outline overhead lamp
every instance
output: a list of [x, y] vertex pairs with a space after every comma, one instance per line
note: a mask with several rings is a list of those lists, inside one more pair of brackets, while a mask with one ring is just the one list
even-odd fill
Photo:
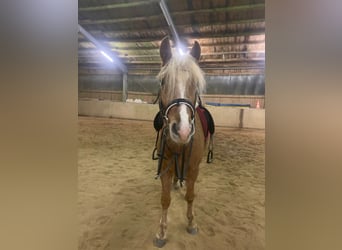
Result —
[[113, 59], [107, 54], [103, 51], [102, 50], [100, 51], [102, 55], [108, 59], [109, 61], [113, 62]]

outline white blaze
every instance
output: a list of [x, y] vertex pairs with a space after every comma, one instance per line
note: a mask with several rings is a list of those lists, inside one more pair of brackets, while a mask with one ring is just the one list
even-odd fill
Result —
[[[179, 114], [180, 118], [178, 126], [178, 132], [177, 130], [180, 139], [185, 142], [186, 141], [188, 141], [193, 130], [192, 131], [192, 126], [193, 126], [189, 120], [189, 107], [186, 106], [188, 105], [182, 104], [179, 107]], [[186, 84], [189, 78], [189, 74], [188, 72], [184, 70], [180, 70], [179, 72], [178, 70], [177, 80], [179, 84], [177, 84], [177, 90], [179, 98], [186, 98]]]
[[189, 115], [187, 112], [187, 106], [183, 104], [180, 107], [180, 115], [179, 132], [178, 130], [179, 135], [182, 140], [187, 140], [190, 134], [191, 130], [191, 125], [189, 122]]
[[[180, 114], [179, 130], [178, 132], [180, 137], [182, 140], [186, 140], [188, 138], [191, 131], [191, 125], [189, 122], [189, 115], [187, 111], [187, 107], [185, 104], [181, 104], [180, 107], [180, 111], [179, 116]], [[185, 92], [186, 90], [185, 81], [182, 81], [180, 85], [179, 83], [179, 90], [180, 98], [185, 98]]]

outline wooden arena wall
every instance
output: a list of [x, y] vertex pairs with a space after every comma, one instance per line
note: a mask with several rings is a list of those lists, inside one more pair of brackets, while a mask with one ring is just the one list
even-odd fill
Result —
[[[80, 99], [78, 103], [78, 114], [84, 116], [110, 117], [117, 118], [141, 120], [153, 121], [154, 118], [159, 109], [158, 105], [154, 104], [121, 102], [116, 102], [108, 100], [84, 99], [85, 100]], [[261, 109], [238, 107], [210, 106], [206, 106], [213, 116], [216, 126], [243, 128], [250, 128], [265, 129], [265, 110]]]

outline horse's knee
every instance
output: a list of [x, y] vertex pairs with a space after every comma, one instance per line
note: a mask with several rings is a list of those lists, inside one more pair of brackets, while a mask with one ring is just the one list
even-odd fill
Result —
[[195, 196], [194, 192], [188, 192], [184, 195], [186, 196], [184, 197], [187, 202], [193, 202], [193, 201], [195, 197]]
[[194, 184], [195, 183], [191, 182], [192, 183], [188, 182], [186, 183], [187, 187], [186, 193], [184, 198], [185, 198], [186, 201], [191, 202], [193, 201], [195, 196], [194, 191]]
[[171, 186], [172, 180], [171, 176], [166, 176], [161, 179], [162, 183], [162, 187], [161, 200], [162, 207], [163, 209], [167, 209], [169, 207], [171, 200], [171, 193], [170, 195], [171, 190]]
[[162, 195], [161, 200], [162, 207], [163, 209], [167, 209], [169, 207], [171, 200], [171, 196], [169, 195]]

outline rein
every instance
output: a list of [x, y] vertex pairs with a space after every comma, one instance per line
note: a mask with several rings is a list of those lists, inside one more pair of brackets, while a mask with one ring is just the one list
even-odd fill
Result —
[[190, 148], [188, 156], [187, 161], [185, 161], [186, 153], [186, 146], [188, 145], [183, 145], [181, 155], [182, 159], [181, 164], [181, 169], [179, 169], [178, 161], [180, 154], [181, 153], [175, 152], [173, 152], [172, 157], [165, 169], [161, 172], [162, 163], [165, 158], [165, 148], [167, 147], [169, 148], [166, 141], [167, 133], [168, 129], [166, 125], [162, 130], [162, 134], [160, 146], [159, 151], [156, 156], [157, 147], [157, 143], [159, 138], [159, 131], [157, 135], [155, 148], [152, 154], [152, 159], [154, 160], [158, 160], [158, 164], [157, 173], [155, 177], [155, 179], [157, 179], [167, 172], [170, 168], [173, 161], [174, 161], [175, 171], [176, 176], [180, 181], [180, 185], [182, 188], [183, 184], [184, 179], [185, 180], [189, 163], [190, 158], [192, 151], [193, 139], [192, 137], [189, 143]]

